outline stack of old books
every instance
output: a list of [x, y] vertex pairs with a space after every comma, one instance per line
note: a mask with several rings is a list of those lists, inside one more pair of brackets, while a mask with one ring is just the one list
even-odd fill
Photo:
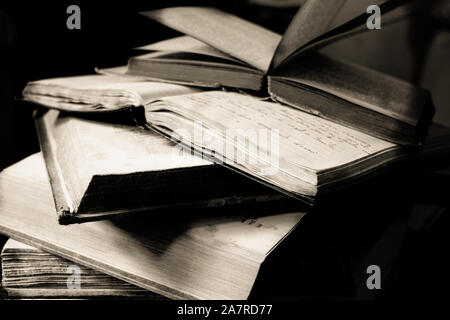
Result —
[[[0, 175], [0, 232], [11, 238], [2, 251], [3, 287], [11, 297], [107, 297], [213, 299], [246, 299], [251, 293], [263, 262], [298, 225], [305, 214], [322, 196], [407, 162], [417, 163], [450, 152], [450, 130], [431, 123], [433, 108], [428, 92], [403, 81], [367, 68], [318, 54], [316, 49], [329, 42], [365, 29], [365, 1], [322, 1], [310, 0], [300, 9], [283, 37], [268, 30], [216, 9], [199, 7], [170, 8], [142, 13], [184, 35], [139, 48], [150, 52], [130, 59], [127, 66], [98, 70], [99, 74], [31, 81], [23, 91], [24, 99], [36, 107], [35, 116], [41, 151], [4, 170]], [[391, 22], [407, 14], [389, 1], [377, 1]]]

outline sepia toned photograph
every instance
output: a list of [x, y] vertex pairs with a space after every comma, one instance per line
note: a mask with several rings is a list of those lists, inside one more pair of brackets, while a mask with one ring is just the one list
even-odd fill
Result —
[[343, 0], [75, 1], [41, 2], [3, 1], [0, 5], [0, 233], [1, 267], [0, 305], [34, 300], [67, 303], [75, 300], [96, 303], [147, 304], [176, 319], [224, 318], [274, 319], [307, 302], [373, 302], [447, 298], [450, 201], [450, 0]]

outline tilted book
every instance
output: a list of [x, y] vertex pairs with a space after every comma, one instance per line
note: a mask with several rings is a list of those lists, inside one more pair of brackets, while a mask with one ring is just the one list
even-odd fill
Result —
[[0, 233], [19, 241], [76, 263], [170, 298], [195, 299], [246, 299], [250, 293], [263, 262], [294, 229], [305, 215], [305, 211], [284, 211], [278, 210], [276, 214], [265, 211], [239, 211], [226, 209], [214, 215], [198, 211], [188, 212], [175, 210], [169, 215], [151, 216], [145, 215], [131, 219], [125, 217], [61, 227], [54, 218], [55, 210], [42, 154], [35, 154], [2, 171], [0, 175]]
[[129, 112], [102, 114], [102, 116], [84, 118], [55, 110], [50, 110], [42, 115], [36, 115], [36, 123], [40, 143], [52, 188], [59, 221], [62, 224], [77, 223], [107, 218], [118, 214], [144, 213], [170, 211], [176, 208], [205, 208], [275, 201], [285, 197], [281, 194], [195, 155], [187, 156], [180, 156], [181, 150], [172, 142], [150, 131], [137, 128], [133, 122], [126, 124], [125, 118], [131, 119]]
[[429, 92], [404, 81], [368, 68], [316, 53], [317, 49], [330, 42], [367, 29], [366, 22], [369, 16], [365, 11], [369, 5], [378, 4], [382, 12], [384, 25], [403, 18], [410, 13], [398, 5], [403, 1], [370, 1], [342, 0], [332, 1], [308, 0], [301, 8], [282, 37], [271, 31], [235, 16], [213, 8], [197, 7], [175, 7], [145, 12], [141, 14], [185, 35], [139, 48], [152, 52], [129, 59], [127, 74], [203, 87], [227, 87], [265, 91], [274, 100], [395, 143], [416, 145], [422, 143], [434, 112], [434, 108]]
[[65, 299], [78, 298], [113, 298], [118, 297], [122, 298], [163, 299], [163, 297], [141, 288], [89, 268], [75, 264], [68, 260], [12, 239], [8, 239], [1, 253], [2, 285], [7, 294], [8, 299], [35, 298], [61, 298]]

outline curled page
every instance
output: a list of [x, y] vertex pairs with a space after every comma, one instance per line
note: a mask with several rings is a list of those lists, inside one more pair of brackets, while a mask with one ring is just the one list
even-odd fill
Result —
[[[379, 6], [382, 13], [385, 14], [397, 8], [405, 2], [404, 0], [336, 0], [332, 1], [308, 0], [300, 9], [291, 22], [277, 48], [269, 69], [270, 73], [292, 57], [309, 50], [314, 49], [356, 32], [367, 30], [366, 22], [369, 15], [365, 12], [370, 5], [375, 5]], [[405, 15], [405, 11], [397, 10], [392, 12], [385, 22], [391, 22]]]

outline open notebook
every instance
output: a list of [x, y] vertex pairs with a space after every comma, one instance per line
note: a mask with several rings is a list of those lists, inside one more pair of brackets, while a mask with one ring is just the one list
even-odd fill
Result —
[[61, 227], [54, 218], [55, 211], [42, 154], [35, 154], [0, 172], [0, 232], [14, 239], [77, 263], [170, 298], [199, 299], [244, 299], [248, 297], [259, 271], [261, 263], [299, 223], [306, 212], [280, 212], [276, 213], [227, 211], [214, 215], [197, 212], [179, 212], [157, 217], [125, 218], [92, 222]]

